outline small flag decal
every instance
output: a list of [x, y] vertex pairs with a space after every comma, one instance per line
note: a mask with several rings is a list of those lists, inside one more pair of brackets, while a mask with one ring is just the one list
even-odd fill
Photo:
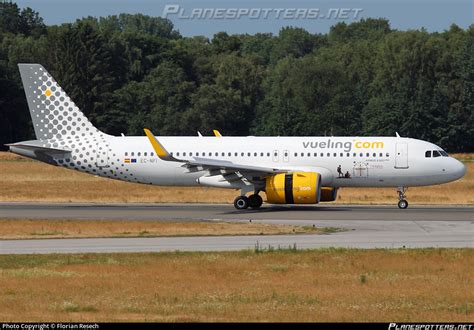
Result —
[[137, 163], [137, 159], [131, 158], [125, 158], [124, 161], [124, 163]]

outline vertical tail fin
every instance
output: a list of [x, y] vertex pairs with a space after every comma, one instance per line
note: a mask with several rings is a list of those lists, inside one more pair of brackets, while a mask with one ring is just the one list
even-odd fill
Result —
[[38, 64], [18, 64], [36, 136], [38, 140], [61, 139], [68, 137], [89, 137], [95, 135], [102, 134], [84, 115], [75, 104], [42, 65]]

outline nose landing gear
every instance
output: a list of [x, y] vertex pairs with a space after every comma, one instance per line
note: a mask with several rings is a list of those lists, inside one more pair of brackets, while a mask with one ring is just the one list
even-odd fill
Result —
[[398, 187], [397, 192], [399, 196], [399, 198], [398, 207], [401, 209], [406, 209], [408, 206], [408, 201], [407, 203], [405, 192], [406, 192], [408, 188], [404, 187]]

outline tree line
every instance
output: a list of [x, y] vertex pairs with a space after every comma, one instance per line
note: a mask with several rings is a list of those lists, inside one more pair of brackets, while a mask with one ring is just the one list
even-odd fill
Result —
[[301, 28], [285, 27], [276, 35], [265, 33], [232, 35], [222, 32], [208, 38], [202, 36], [182, 37], [169, 20], [140, 14], [102, 17], [86, 17], [69, 24], [46, 26], [38, 13], [29, 8], [21, 9], [14, 3], [0, 3], [0, 144], [35, 138], [17, 64], [30, 62], [43, 64], [81, 109], [98, 128], [110, 134], [143, 135], [142, 127], [150, 127], [156, 135], [196, 135], [198, 131], [210, 135], [217, 128], [225, 135], [278, 135], [282, 136], [327, 135], [400, 135], [431, 141], [450, 151], [474, 151], [473, 85], [474, 81], [474, 24], [466, 29], [453, 25], [443, 32], [428, 33], [425, 29], [402, 31], [392, 29], [387, 19], [365, 19], [351, 24], [339, 23], [333, 26], [327, 34], [313, 34]]

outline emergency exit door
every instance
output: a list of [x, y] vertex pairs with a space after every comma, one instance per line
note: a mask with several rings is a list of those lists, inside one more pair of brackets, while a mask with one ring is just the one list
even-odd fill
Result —
[[277, 150], [273, 150], [273, 162], [279, 162], [279, 151]]

